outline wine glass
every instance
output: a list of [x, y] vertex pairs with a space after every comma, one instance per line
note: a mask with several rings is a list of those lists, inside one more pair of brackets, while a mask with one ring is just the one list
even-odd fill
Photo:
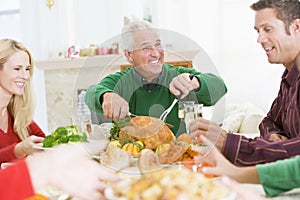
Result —
[[195, 119], [194, 105], [194, 101], [186, 101], [182, 104], [184, 104], [184, 119], [186, 126], [186, 131], [188, 135], [190, 133], [189, 129], [189, 125], [191, 121]]

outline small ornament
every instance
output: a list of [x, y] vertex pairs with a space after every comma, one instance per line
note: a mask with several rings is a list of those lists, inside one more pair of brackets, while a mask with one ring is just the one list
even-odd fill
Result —
[[73, 45], [69, 47], [67, 51], [67, 57], [72, 58], [79, 57], [80, 56], [79, 52], [80, 54], [80, 50], [78, 46], [74, 45]]
[[46, 4], [49, 9], [50, 10], [53, 6], [54, 4], [54, 0], [46, 0]]

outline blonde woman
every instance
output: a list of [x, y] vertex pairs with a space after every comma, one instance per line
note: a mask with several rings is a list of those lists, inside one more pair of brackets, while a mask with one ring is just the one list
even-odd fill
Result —
[[31, 82], [31, 78], [33, 73], [33, 60], [31, 55], [27, 48], [20, 43], [16, 41], [8, 39], [2, 39], [0, 42], [0, 163], [13, 161], [31, 154], [36, 151], [33, 147], [34, 144], [42, 142], [45, 136], [44, 133], [33, 120], [34, 104]]

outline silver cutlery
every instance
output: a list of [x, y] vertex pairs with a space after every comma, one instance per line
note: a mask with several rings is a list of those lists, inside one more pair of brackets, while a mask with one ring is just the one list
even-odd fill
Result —
[[[182, 94], [179, 94], [173, 101], [171, 105], [161, 114], [160, 119], [160, 120], [165, 121], [166, 119], [166, 118], [171, 111], [175, 105], [181, 98]], [[191, 74], [189, 76], [190, 80], [192, 80], [194, 76], [195, 75]]]

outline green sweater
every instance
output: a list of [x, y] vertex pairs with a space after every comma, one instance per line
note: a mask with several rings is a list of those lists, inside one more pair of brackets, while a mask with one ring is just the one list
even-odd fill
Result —
[[[89, 87], [85, 96], [85, 102], [89, 108], [91, 110], [97, 113], [103, 113], [102, 107], [100, 101], [100, 96], [106, 92], [113, 92], [117, 93], [127, 101], [129, 105], [129, 110], [132, 114], [156, 117], [159, 117], [166, 108], [170, 106], [175, 97], [169, 90], [169, 85], [174, 77], [182, 73], [190, 73], [195, 75], [201, 83], [201, 87], [196, 91], [192, 92], [182, 100], [191, 100], [203, 105], [208, 106], [214, 105], [222, 96], [226, 94], [227, 89], [222, 79], [215, 75], [208, 73], [200, 73], [193, 69], [182, 67], [175, 67], [164, 63], [162, 73], [159, 78], [157, 85], [149, 91], [144, 88], [134, 70], [129, 68], [122, 72], [118, 72], [114, 74], [111, 74], [101, 80], [101, 82], [95, 85]], [[176, 137], [177, 136], [184, 132], [186, 132], [185, 127], [178, 117], [178, 103], [167, 117], [166, 122], [175, 126], [171, 129]]]
[[266, 194], [269, 196], [275, 196], [281, 193], [300, 187], [300, 156], [298, 156], [293, 158], [282, 160], [277, 161], [272, 163], [262, 164], [256, 166], [257, 168], [259, 179], [264, 189]]

